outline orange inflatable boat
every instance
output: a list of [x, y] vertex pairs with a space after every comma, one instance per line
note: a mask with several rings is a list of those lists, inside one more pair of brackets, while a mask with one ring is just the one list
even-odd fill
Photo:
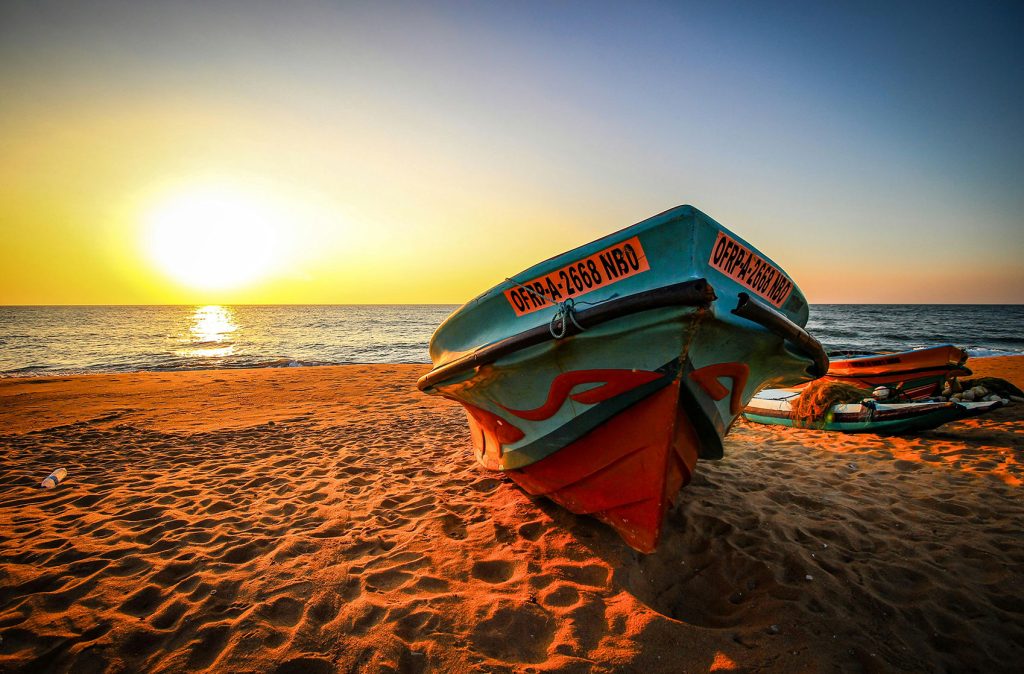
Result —
[[951, 345], [941, 346], [896, 353], [860, 353], [842, 352], [830, 354], [830, 366], [824, 378], [867, 389], [883, 386], [890, 388], [899, 399], [918, 400], [940, 395], [946, 382], [955, 377], [972, 375], [971, 370], [965, 367], [968, 356], [964, 350]]

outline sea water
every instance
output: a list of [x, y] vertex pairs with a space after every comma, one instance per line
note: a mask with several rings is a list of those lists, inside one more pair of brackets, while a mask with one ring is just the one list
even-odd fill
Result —
[[[453, 305], [326, 305], [210, 306], [80, 306], [0, 307], [0, 376], [33, 376], [74, 373], [302, 366], [354, 363], [429, 363], [427, 345], [433, 330], [457, 307]], [[808, 330], [829, 349], [900, 350], [950, 343], [967, 348], [973, 356], [1024, 354], [1024, 305], [812, 305]]]

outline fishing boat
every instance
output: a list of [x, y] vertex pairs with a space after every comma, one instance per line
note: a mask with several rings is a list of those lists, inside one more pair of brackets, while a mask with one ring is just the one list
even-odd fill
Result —
[[890, 390], [894, 397], [904, 401], [923, 400], [940, 395], [945, 384], [955, 377], [970, 376], [973, 372], [964, 366], [969, 356], [963, 349], [950, 345], [933, 347], [900, 352], [843, 352], [830, 354], [830, 366], [825, 378], [866, 389], [874, 389], [881, 386]]
[[680, 206], [540, 263], [508, 279], [462, 306], [442, 323], [429, 342], [433, 369], [417, 382], [421, 391], [455, 400], [465, 407], [476, 458], [486, 469], [503, 471], [529, 494], [549, 498], [574, 513], [592, 515], [613, 527], [635, 549], [649, 553], [657, 546], [666, 509], [681, 487], [689, 482], [698, 458], [713, 459], [723, 456], [722, 439], [753, 393], [767, 385], [792, 385], [825, 374], [829, 362], [820, 344], [803, 330], [809, 311], [803, 294], [780, 267], [744, 240], [692, 206]]
[[744, 411], [744, 418], [759, 423], [853, 433], [896, 434], [918, 432], [933, 429], [950, 422], [985, 413], [1002, 406], [999, 400], [974, 402], [934, 401], [899, 403], [885, 403], [869, 399], [858, 402], [835, 404], [830, 407], [821, 419], [807, 420], [794, 413], [792, 404], [801, 394], [800, 389], [763, 390], [752, 398]]

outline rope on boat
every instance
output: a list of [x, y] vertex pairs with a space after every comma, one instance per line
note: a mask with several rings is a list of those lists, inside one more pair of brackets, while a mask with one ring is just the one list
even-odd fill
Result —
[[[533, 297], [556, 307], [557, 311], [552, 317], [549, 324], [549, 331], [553, 338], [558, 339], [565, 337], [568, 331], [568, 323], [571, 322], [580, 333], [587, 329], [579, 323], [575, 315], [575, 308], [576, 304], [573, 297], [560, 302], [555, 302], [542, 293], [538, 293], [533, 289], [510, 278], [506, 278], [505, 280], [525, 290]], [[617, 292], [604, 300], [597, 302], [581, 301], [580, 305], [596, 305], [610, 300], [618, 296]], [[560, 327], [556, 329], [556, 322]]]
[[[549, 324], [549, 330], [552, 336], [556, 339], [560, 339], [564, 337], [568, 330], [568, 322], [571, 321], [574, 326], [582, 333], [585, 329], [577, 320], [575, 316], [575, 302], [573, 298], [569, 298], [559, 303], [557, 312], [553, 315]], [[556, 321], [560, 321], [560, 329], [555, 329]]]

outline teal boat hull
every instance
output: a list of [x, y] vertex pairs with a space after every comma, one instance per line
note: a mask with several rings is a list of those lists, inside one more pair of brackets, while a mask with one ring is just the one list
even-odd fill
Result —
[[418, 382], [422, 391], [456, 400], [466, 408], [477, 460], [486, 468], [505, 471], [529, 492], [551, 498], [574, 512], [591, 514], [611, 523], [632, 546], [648, 552], [656, 543], [664, 508], [690, 476], [697, 458], [722, 457], [722, 439], [753, 393], [767, 385], [793, 385], [822, 375], [828, 364], [820, 345], [802, 330], [809, 312], [804, 296], [788, 276], [760, 251], [695, 208], [684, 205], [541, 263], [514, 276], [464, 305], [437, 328], [429, 348], [434, 368]]
[[743, 414], [746, 419], [756, 423], [848, 433], [872, 433], [886, 435], [915, 433], [933, 429], [948, 423], [988, 412], [1001, 406], [999, 401], [976, 402], [928, 401], [886, 404], [868, 400], [861, 403], [838, 404], [832, 406], [822, 419], [811, 421], [794, 418], [789, 401], [799, 396], [799, 391], [777, 390], [765, 390], [751, 400]]

